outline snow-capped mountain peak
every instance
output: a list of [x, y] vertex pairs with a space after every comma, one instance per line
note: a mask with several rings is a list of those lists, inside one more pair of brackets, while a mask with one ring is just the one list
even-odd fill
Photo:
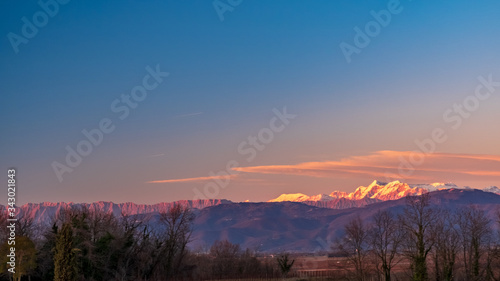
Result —
[[[374, 180], [369, 186], [369, 187], [372, 186], [380, 186], [388, 184], [386, 182], [382, 182], [377, 180]], [[399, 181], [397, 180], [393, 182], [399, 183]]]
[[362, 186], [358, 187], [355, 191], [349, 194], [346, 198], [353, 200], [360, 200], [366, 198], [377, 199], [385, 201], [386, 200], [393, 200], [410, 195], [420, 195], [423, 193], [427, 192], [427, 191], [418, 187], [413, 188], [406, 184], [396, 180], [388, 183], [384, 183], [377, 181], [372, 182], [369, 186], [366, 187]]
[[[399, 181], [398, 180], [386, 183], [375, 180], [369, 186], [360, 186], [350, 193], [339, 191], [334, 191], [328, 195], [324, 194], [309, 196], [301, 193], [293, 194], [282, 194], [277, 198], [267, 201], [270, 202], [277, 202], [290, 201], [295, 202], [316, 201], [330, 201], [343, 198], [351, 200], [357, 200], [370, 199], [384, 201], [391, 200], [395, 200], [403, 197], [420, 195], [429, 192], [448, 189], [471, 189], [468, 187], [460, 187], [452, 183], [441, 183], [439, 182], [427, 184], [414, 184], [410, 185]], [[483, 189], [483, 191], [488, 192], [495, 193], [500, 195], [500, 188], [493, 186]]]
[[267, 201], [270, 202], [280, 202], [287, 201], [296, 202], [311, 201], [309, 196], [306, 195], [301, 193], [296, 193], [294, 194], [283, 194], [279, 196], [280, 197]]
[[310, 196], [309, 199], [309, 201], [314, 201], [318, 202], [319, 201], [330, 201], [334, 199], [334, 198], [326, 194], [320, 194], [318, 195]]
[[490, 192], [495, 193], [500, 195], [500, 188], [499, 188], [496, 186], [489, 186], [491, 187], [484, 188], [483, 191], [488, 192]]
[[340, 191], [334, 191], [328, 195], [330, 196], [330, 197], [334, 199], [342, 198], [346, 198], [347, 197], [349, 193]]

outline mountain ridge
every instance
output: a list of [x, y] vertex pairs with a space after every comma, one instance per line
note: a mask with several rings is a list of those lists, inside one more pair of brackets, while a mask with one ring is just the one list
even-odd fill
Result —
[[[310, 196], [302, 193], [288, 194], [282, 194], [276, 198], [266, 202], [282, 202], [286, 201], [293, 202], [306, 202], [333, 201], [342, 198], [353, 200], [364, 200], [367, 198], [380, 201], [395, 200], [408, 196], [414, 196], [429, 192], [441, 190], [454, 189], [465, 189], [469, 190], [474, 188], [466, 187], [460, 187], [452, 183], [410, 184], [404, 183], [397, 180], [387, 183], [374, 180], [369, 186], [360, 186], [350, 193], [339, 191], [334, 191], [329, 194], [321, 194]], [[480, 190], [497, 194], [500, 194], [500, 189], [494, 185]]]
[[[238, 243], [243, 248], [250, 248], [258, 251], [267, 252], [295, 251], [300, 252], [309, 252], [330, 250], [324, 245], [329, 245], [342, 235], [343, 228], [352, 218], [359, 217], [369, 224], [373, 214], [380, 210], [388, 210], [400, 215], [406, 203], [405, 198], [384, 201], [365, 197], [359, 200], [353, 200], [346, 198], [339, 198], [331, 201], [277, 202], [243, 202], [237, 203], [226, 200], [214, 200], [182, 201], [194, 209], [195, 217], [193, 224], [193, 240], [189, 247], [193, 249], [205, 249], [218, 240], [228, 239], [232, 243]], [[146, 215], [152, 219], [148, 222], [154, 227], [158, 221], [159, 212], [179, 202], [163, 203], [148, 206], [144, 205], [140, 208], [135, 203], [125, 203], [117, 204], [103, 201], [89, 204], [83, 203], [28, 203], [19, 209], [29, 217], [36, 218], [35, 223], [49, 226], [57, 211], [69, 207], [88, 207], [110, 212], [118, 216], [128, 211]], [[450, 188], [431, 192], [431, 202], [434, 206], [451, 210], [456, 210], [463, 207], [473, 205], [485, 211], [492, 219], [500, 210], [500, 195], [476, 189], [460, 189]], [[338, 202], [344, 203], [343, 208], [332, 208], [328, 205]]]
[[[100, 201], [89, 203], [57, 202], [28, 203], [17, 207], [20, 213], [21, 217], [33, 219], [33, 223], [48, 223], [54, 218], [56, 218], [58, 213], [62, 210], [70, 208], [77, 208], [84, 207], [93, 210], [98, 210], [113, 214], [114, 216], [127, 215], [143, 214], [152, 213], [158, 213], [162, 211], [167, 210], [175, 204], [177, 204], [194, 209], [201, 209], [222, 204], [229, 204], [234, 202], [224, 199], [202, 199], [198, 200], [182, 200], [171, 202], [165, 202], [153, 204], [137, 204], [132, 202], [120, 203], [114, 203], [110, 201]], [[0, 204], [0, 210], [4, 210], [5, 206]]]
[[[309, 196], [302, 193], [290, 194], [284, 194], [275, 199], [270, 200], [265, 203], [294, 202], [299, 202], [309, 206], [332, 209], [343, 209], [358, 208], [386, 201], [395, 200], [412, 195], [420, 195], [427, 192], [456, 189], [459, 190], [476, 190], [469, 187], [459, 187], [450, 183], [438, 183], [411, 185], [397, 181], [386, 183], [378, 181], [373, 181], [370, 185], [357, 187], [352, 193], [337, 191], [328, 194], [321, 194], [313, 196]], [[223, 199], [201, 199], [199, 200], [183, 200], [153, 204], [137, 204], [132, 202], [120, 203], [115, 203], [108, 201], [101, 201], [90, 203], [56, 202], [28, 203], [18, 207], [21, 217], [33, 219], [33, 223], [48, 224], [53, 220], [61, 210], [69, 208], [77, 208], [84, 207], [93, 210], [98, 210], [110, 213], [116, 216], [120, 216], [125, 213], [129, 215], [157, 213], [167, 210], [176, 203], [199, 211], [209, 207], [225, 204], [237, 204], [237, 202]], [[482, 191], [500, 195], [500, 189], [494, 186], [483, 189]], [[0, 210], [5, 210], [5, 206], [0, 205]]]
[[[206, 248], [216, 240], [227, 239], [231, 242], [240, 244], [242, 248], [250, 248], [258, 251], [279, 253], [283, 251], [308, 252], [329, 251], [332, 244], [343, 235], [343, 227], [354, 218], [359, 217], [366, 223], [371, 223], [372, 216], [379, 210], [388, 210], [396, 214], [401, 214], [406, 204], [406, 198], [401, 198], [396, 200], [381, 201], [358, 208], [333, 209], [323, 208], [308, 205], [304, 202], [290, 202], [238, 203], [215, 206], [201, 210], [195, 220], [196, 229], [193, 235], [193, 242], [191, 246], [195, 248]], [[496, 219], [496, 215], [500, 210], [500, 195], [475, 189], [452, 189], [439, 190], [431, 192], [431, 206], [454, 210], [473, 205], [479, 209], [484, 210], [490, 219]]]

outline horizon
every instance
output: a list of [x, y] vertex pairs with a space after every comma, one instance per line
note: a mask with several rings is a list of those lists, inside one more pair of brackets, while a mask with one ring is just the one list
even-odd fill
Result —
[[[89, 3], [74, 1], [43, 1], [35, 2], [0, 2], [1, 27], [0, 88], [4, 101], [1, 106], [0, 168], [5, 171], [14, 168], [17, 174], [16, 202], [20, 205], [30, 202], [139, 202], [143, 204], [203, 198], [263, 202], [285, 194], [329, 194], [334, 191], [350, 192], [376, 178], [384, 182], [396, 180], [415, 183], [452, 182], [460, 186], [483, 188], [500, 185], [500, 110], [500, 65], [498, 28], [500, 3], [494, 1], [439, 3], [403, 0], [373, 1], [362, 5], [348, 1], [241, 1], [224, 9], [211, 2], [189, 1], [126, 1], [122, 3]], [[8, 182], [7, 172], [1, 172], [0, 181]]]

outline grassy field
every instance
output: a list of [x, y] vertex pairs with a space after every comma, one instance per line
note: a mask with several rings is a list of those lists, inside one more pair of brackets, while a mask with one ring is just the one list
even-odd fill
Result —
[[[223, 281], [275, 281], [279, 280], [296, 281], [328, 281], [347, 280], [346, 275], [353, 269], [348, 266], [347, 267], [345, 258], [321, 256], [312, 256], [296, 256], [290, 257], [295, 260], [295, 262], [292, 270], [287, 278], [256, 278], [234, 279], [223, 279]], [[393, 269], [395, 280], [405, 280], [404, 268], [408, 267], [407, 261], [403, 261]], [[262, 257], [259, 259], [274, 259], [274, 257]], [[378, 280], [374, 275], [373, 281]], [[371, 281], [373, 280], [367, 279], [367, 281]], [[218, 279], [216, 280], [220, 281], [222, 280]]]

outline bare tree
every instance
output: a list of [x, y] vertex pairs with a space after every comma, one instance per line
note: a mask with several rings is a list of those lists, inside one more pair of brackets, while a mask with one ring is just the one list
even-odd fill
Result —
[[286, 278], [291, 269], [294, 264], [295, 260], [292, 260], [290, 261], [288, 252], [280, 255], [277, 258], [278, 265], [284, 279], [285, 278]]
[[241, 253], [240, 245], [236, 244], [233, 244], [227, 240], [221, 241], [216, 241], [210, 249], [210, 255], [212, 259], [212, 276], [222, 279], [223, 278], [228, 278], [237, 277], [236, 274], [238, 270], [238, 264]]
[[34, 219], [28, 215], [24, 213], [20, 213], [17, 215], [16, 232], [19, 236], [24, 236], [30, 238], [30, 240], [35, 240], [35, 239], [37, 235], [36, 226], [34, 223]]
[[347, 223], [345, 227], [345, 236], [337, 243], [336, 247], [341, 255], [346, 256], [349, 265], [353, 267], [356, 280], [362, 281], [366, 279], [368, 247], [368, 230], [360, 217], [356, 217]]
[[431, 226], [435, 224], [437, 220], [437, 215], [430, 205], [430, 194], [427, 193], [420, 196], [414, 196], [406, 197], [407, 203], [402, 216], [399, 219], [405, 233], [404, 248], [405, 246], [405, 255], [410, 259], [413, 278], [414, 281], [421, 281], [428, 280], [427, 257], [432, 248], [434, 242], [431, 231]]
[[458, 214], [459, 218], [458, 224], [460, 228], [462, 250], [465, 273], [467, 280], [483, 280], [485, 272], [485, 267], [481, 265], [481, 259], [487, 251], [488, 246], [491, 236], [490, 220], [484, 211], [472, 206], [460, 210]]
[[168, 210], [160, 213], [160, 222], [164, 230], [155, 232], [154, 249], [158, 249], [153, 254], [151, 273], [155, 273], [158, 278], [171, 279], [183, 271], [184, 261], [187, 254], [187, 245], [191, 239], [192, 229], [192, 224], [194, 216], [190, 209], [179, 204], [176, 204]]
[[457, 220], [457, 216], [453, 213], [447, 210], [439, 210], [439, 215], [435, 224], [432, 228], [432, 235], [434, 243], [434, 248], [432, 252], [432, 256], [434, 265], [435, 277], [436, 281], [444, 280], [449, 281], [454, 280], [456, 259], [459, 252], [460, 238], [459, 230], [456, 226]]
[[390, 211], [386, 210], [382, 211], [378, 211], [373, 217], [373, 224], [369, 232], [368, 239], [372, 250], [381, 265], [379, 269], [382, 273], [384, 280], [389, 281], [391, 280], [391, 269], [401, 260], [398, 256], [398, 252], [400, 249], [403, 236], [403, 232], [398, 222]]
[[495, 218], [498, 230], [496, 234], [496, 239], [491, 239], [493, 240], [489, 247], [488, 252], [487, 264], [486, 265], [487, 269], [486, 280], [491, 280], [500, 281], [500, 207], [496, 213], [496, 218]]
[[145, 263], [145, 260], [151, 256], [146, 255], [146, 250], [150, 245], [149, 241], [152, 231], [147, 226], [148, 221], [151, 219], [151, 215], [129, 215], [122, 213], [119, 222], [120, 227], [122, 230], [122, 236], [119, 238], [121, 243], [119, 250], [120, 254], [119, 264], [117, 266], [115, 275], [117, 280], [123, 281], [128, 280], [128, 277], [133, 276], [142, 276], [141, 267], [141, 263]]

